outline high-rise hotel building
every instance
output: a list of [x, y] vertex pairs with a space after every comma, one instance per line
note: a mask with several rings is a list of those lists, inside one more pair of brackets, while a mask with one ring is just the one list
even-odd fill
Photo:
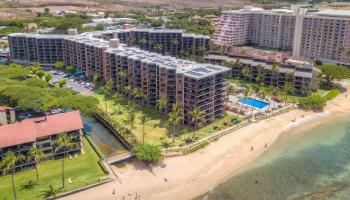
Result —
[[[225, 75], [230, 72], [230, 69], [216, 65], [208, 64], [202, 64], [169, 56], [163, 55], [153, 52], [150, 46], [142, 47], [142, 49], [119, 44], [119, 39], [123, 34], [118, 32], [104, 31], [100, 32], [93, 32], [76, 35], [48, 35], [28, 34], [22, 33], [12, 34], [8, 35], [11, 54], [11, 58], [13, 62], [22, 63], [38, 62], [42, 65], [51, 65], [58, 61], [63, 61], [66, 65], [70, 65], [74, 67], [85, 75], [90, 77], [96, 75], [100, 76], [106, 81], [112, 80], [115, 84], [117, 90], [122, 91], [125, 86], [129, 86], [133, 89], [137, 88], [141, 90], [143, 94], [143, 102], [150, 106], [155, 106], [158, 100], [163, 97], [167, 97], [169, 104], [168, 112], [170, 110], [173, 103], [177, 103], [183, 108], [184, 124], [192, 127], [195, 125], [191, 121], [190, 111], [197, 106], [205, 113], [205, 117], [197, 124], [203, 125], [212, 121], [216, 118], [223, 117], [224, 111], [224, 103], [227, 93], [226, 89], [227, 81], [223, 79]], [[151, 41], [158, 41], [163, 44], [162, 47], [168, 48], [167, 46], [169, 41], [173, 41], [174, 37], [166, 34], [162, 36], [154, 36], [155, 39], [145, 39]], [[192, 40], [197, 45], [196, 41], [192, 35], [183, 35], [181, 43], [176, 43], [176, 45], [189, 45], [183, 40]], [[127, 77], [121, 76], [121, 71], [127, 72]], [[141, 36], [136, 39], [141, 40], [145, 36]], [[180, 49], [174, 49], [175, 52]], [[172, 48], [169, 43], [169, 48]]]
[[294, 57], [310, 60], [320, 60], [326, 62], [340, 64], [350, 65], [350, 59], [348, 55], [350, 48], [350, 11], [334, 10], [319, 10], [297, 5], [289, 9], [279, 9], [267, 10], [247, 6], [240, 10], [223, 11], [220, 23], [214, 35], [214, 41], [216, 44], [229, 46], [250, 45], [254, 45], [265, 48], [288, 50], [292, 51]]

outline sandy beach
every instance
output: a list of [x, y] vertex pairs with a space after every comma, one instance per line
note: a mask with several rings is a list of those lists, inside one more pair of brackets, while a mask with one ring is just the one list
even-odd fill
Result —
[[[123, 167], [113, 167], [121, 182], [115, 181], [63, 198], [66, 200], [115, 200], [119, 199], [176, 200], [180, 199], [182, 200], [191, 199], [206, 192], [229, 176], [233, 174], [256, 158], [262, 153], [277, 139], [280, 134], [289, 134], [291, 130], [296, 128], [301, 129], [311, 128], [330, 120], [338, 116], [350, 113], [350, 97], [349, 92], [341, 94], [333, 100], [329, 102], [322, 113], [317, 113], [296, 109], [269, 119], [263, 120], [240, 129], [226, 135], [202, 149], [194, 153], [188, 155], [169, 158], [166, 158], [163, 165], [155, 166], [148, 168], [141, 162], [137, 161], [130, 163]], [[291, 121], [296, 118], [296, 122]], [[136, 195], [141, 197], [135, 198]]]

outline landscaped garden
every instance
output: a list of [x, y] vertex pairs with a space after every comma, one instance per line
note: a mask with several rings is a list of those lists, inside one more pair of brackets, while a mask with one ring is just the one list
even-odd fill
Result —
[[[107, 112], [110, 120], [117, 123], [119, 127], [117, 127], [119, 130], [123, 128], [129, 130], [129, 134], [125, 134], [124, 137], [131, 136], [139, 142], [144, 142], [156, 145], [160, 145], [164, 148], [181, 146], [209, 136], [215, 132], [226, 128], [232, 125], [231, 119], [237, 118], [234, 115], [226, 114], [224, 118], [218, 119], [214, 122], [203, 127], [199, 128], [195, 131], [189, 129], [189, 128], [180, 125], [176, 127], [176, 135], [173, 134], [173, 129], [169, 122], [169, 114], [161, 113], [154, 107], [144, 105], [139, 101], [126, 98], [121, 94], [117, 101], [109, 92], [101, 90], [94, 95], [100, 102], [98, 106], [99, 110], [104, 113]], [[135, 116], [130, 119], [130, 102], [134, 102]]]
[[[53, 160], [42, 163], [38, 165], [38, 170], [39, 180], [37, 183], [35, 169], [23, 171], [15, 174], [14, 179], [17, 195], [17, 199], [30, 200], [42, 199], [62, 193], [70, 191], [92, 184], [99, 182], [101, 177], [105, 176], [105, 174], [98, 163], [100, 159], [86, 140], [84, 140], [84, 148], [85, 154], [81, 154], [76, 158], [71, 158], [73, 159], [66, 158], [64, 170], [66, 179], [65, 178], [66, 183], [64, 188], [62, 188], [61, 165], [61, 160]], [[13, 199], [13, 193], [11, 176], [2, 176], [0, 179], [0, 200]], [[71, 184], [68, 183], [67, 179], [71, 179]]]

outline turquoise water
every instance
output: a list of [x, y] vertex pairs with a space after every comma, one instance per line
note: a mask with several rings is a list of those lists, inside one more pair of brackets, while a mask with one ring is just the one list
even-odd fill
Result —
[[223, 182], [206, 194], [196, 198], [196, 200], [204, 199], [209, 200], [350, 200], [350, 115], [346, 117], [338, 118], [332, 122], [307, 130], [293, 130], [289, 132], [285, 132], [271, 147], [256, 160], [236, 175]]
[[258, 100], [250, 98], [243, 98], [238, 101], [240, 102], [247, 105], [260, 109], [265, 107], [269, 105], [268, 103]]

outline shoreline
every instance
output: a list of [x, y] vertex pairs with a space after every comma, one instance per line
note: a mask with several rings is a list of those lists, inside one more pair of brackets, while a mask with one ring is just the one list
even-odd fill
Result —
[[[295, 109], [277, 116], [254, 123], [221, 137], [218, 141], [212, 142], [209, 145], [198, 151], [187, 155], [167, 158], [163, 161], [164, 165], [156, 166], [148, 169], [141, 161], [134, 161], [121, 168], [111, 166], [121, 180], [121, 183], [113, 182], [66, 197], [61, 199], [74, 200], [124, 199], [135, 199], [136, 194], [141, 195], [141, 199], [159, 200], [164, 199], [171, 200], [184, 199], [192, 199], [205, 193], [230, 177], [238, 173], [245, 166], [254, 160], [272, 145], [281, 134], [292, 134], [294, 129], [310, 129], [320, 124], [333, 120], [339, 116], [350, 113], [350, 97], [346, 97], [350, 92], [346, 92], [339, 95], [328, 103], [323, 112], [319, 113]], [[296, 118], [296, 122], [291, 121]]]

